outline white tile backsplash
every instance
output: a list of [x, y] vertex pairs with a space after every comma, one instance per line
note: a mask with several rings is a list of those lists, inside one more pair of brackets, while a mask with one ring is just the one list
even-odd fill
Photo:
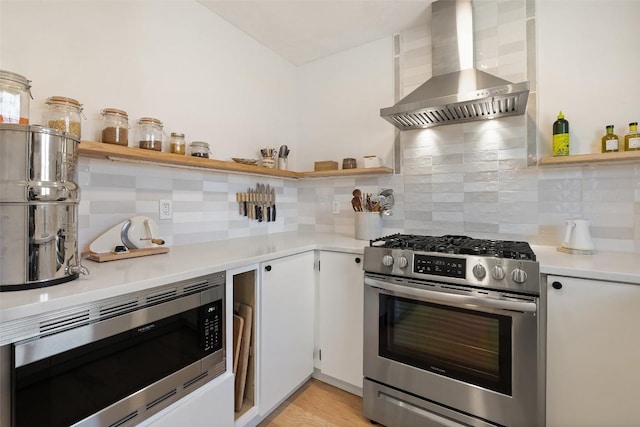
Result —
[[[526, 240], [538, 244], [558, 245], [562, 238], [566, 218], [584, 217], [592, 220], [592, 232], [597, 249], [640, 251], [640, 165], [595, 165], [563, 167], [526, 166], [535, 156], [536, 122], [535, 9], [533, 1], [482, 0], [474, 2], [476, 45], [476, 66], [511, 81], [530, 80], [531, 91], [527, 115], [440, 127], [419, 131], [402, 132], [402, 174], [378, 176], [291, 180], [80, 158], [78, 179], [82, 189], [79, 211], [79, 226], [81, 247], [126, 217], [138, 214], [147, 215], [157, 220], [162, 236], [170, 246], [287, 231], [325, 231], [353, 235], [354, 221], [351, 201], [353, 189], [359, 188], [365, 193], [376, 193], [383, 188], [393, 188], [396, 201], [392, 216], [383, 218], [383, 235], [397, 232], [426, 234], [468, 234], [480, 237]], [[431, 76], [431, 41], [428, 28], [419, 27], [401, 33], [400, 81], [402, 97]], [[239, 216], [234, 194], [254, 187], [257, 182], [267, 183], [276, 189], [278, 219], [275, 223], [258, 222]], [[158, 221], [158, 200], [173, 200], [173, 219]], [[332, 214], [333, 201], [339, 202], [340, 214]]]

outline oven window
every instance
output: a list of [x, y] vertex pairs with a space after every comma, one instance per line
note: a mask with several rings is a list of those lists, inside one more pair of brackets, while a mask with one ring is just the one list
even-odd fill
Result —
[[185, 367], [222, 348], [222, 340], [203, 340], [206, 308], [222, 315], [222, 299], [144, 326], [137, 328], [16, 368], [14, 380], [14, 392], [15, 426], [67, 426], [77, 422]]
[[380, 356], [511, 396], [512, 370], [512, 321], [511, 317], [384, 295], [380, 295], [379, 342], [379, 352]]

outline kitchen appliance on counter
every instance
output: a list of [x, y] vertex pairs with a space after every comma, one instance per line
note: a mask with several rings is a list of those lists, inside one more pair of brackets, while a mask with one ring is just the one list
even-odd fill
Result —
[[6, 411], [0, 414], [0, 426], [115, 426], [126, 427], [136, 425], [222, 374], [226, 369], [225, 342], [225, 271], [88, 304], [56, 313], [45, 313], [27, 318], [20, 327], [27, 331], [36, 331], [35, 336], [0, 348], [3, 362], [0, 366], [0, 395], [12, 397], [11, 424], [6, 418]]
[[592, 240], [589, 228], [592, 221], [585, 219], [574, 218], [565, 221], [565, 235], [561, 247], [558, 248], [559, 251], [574, 254], [589, 255], [595, 253], [595, 246]]
[[529, 244], [524, 242], [475, 239], [464, 236], [425, 236], [396, 234], [371, 241], [364, 251], [364, 361], [363, 412], [366, 417], [389, 427], [428, 426], [509, 426], [544, 425], [544, 332], [539, 265]]
[[34, 125], [0, 124], [0, 291], [29, 289], [59, 284], [79, 278], [79, 274], [88, 274], [87, 270], [81, 265], [77, 247], [78, 225], [77, 221], [80, 192], [77, 182], [76, 153], [79, 137], [72, 134]]

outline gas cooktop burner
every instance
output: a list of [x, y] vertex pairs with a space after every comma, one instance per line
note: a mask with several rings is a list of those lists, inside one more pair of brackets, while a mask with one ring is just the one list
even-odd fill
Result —
[[427, 236], [403, 234], [395, 234], [375, 239], [370, 241], [370, 246], [397, 249], [405, 249], [417, 251], [483, 256], [535, 261], [536, 257], [528, 242], [481, 239], [477, 239], [466, 236], [451, 235], [435, 236]]

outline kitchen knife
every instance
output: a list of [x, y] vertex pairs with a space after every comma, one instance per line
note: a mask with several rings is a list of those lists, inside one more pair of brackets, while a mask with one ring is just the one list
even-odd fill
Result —
[[262, 184], [257, 184], [256, 189], [257, 187], [257, 218], [258, 222], [262, 222], [263, 220], [262, 199], [263, 188]]
[[275, 200], [276, 202], [274, 188], [271, 188], [271, 201], [272, 205], [271, 210], [271, 219], [272, 221], [276, 221], [276, 205]]
[[266, 186], [265, 196], [266, 206], [266, 218], [267, 222], [271, 222], [271, 203], [270, 186], [268, 183]]

